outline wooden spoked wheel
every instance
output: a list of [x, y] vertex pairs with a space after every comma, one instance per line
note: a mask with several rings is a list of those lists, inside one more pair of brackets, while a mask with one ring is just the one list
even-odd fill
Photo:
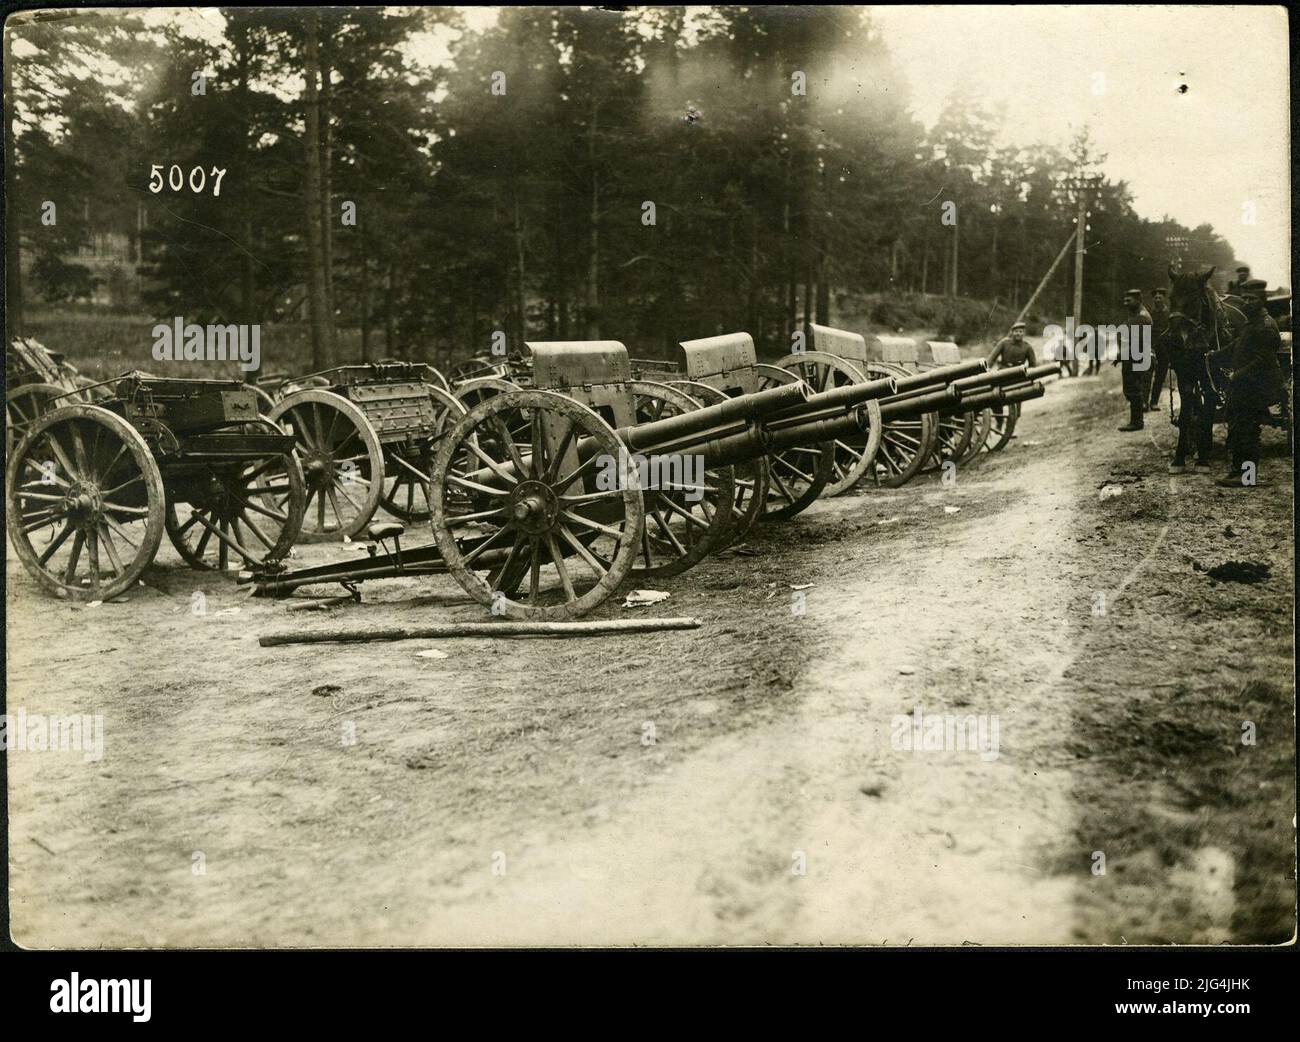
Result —
[[432, 435], [413, 442], [391, 443], [385, 447], [386, 473], [383, 483], [382, 507], [391, 515], [405, 522], [422, 522], [429, 519], [429, 474], [436, 444], [450, 426], [466, 413], [467, 409], [453, 394], [429, 384], [427, 390], [436, 410]]
[[440, 390], [448, 393], [452, 393], [452, 387], [444, 374], [434, 366], [426, 364], [425, 367], [426, 372], [425, 375], [426, 382]]
[[11, 542], [28, 572], [48, 591], [75, 601], [110, 600], [130, 588], [156, 554], [164, 529], [164, 490], [159, 469], [144, 438], [122, 418], [102, 407], [80, 404], [60, 408], [35, 421], [10, 457], [7, 475], [7, 527]]
[[975, 430], [976, 415], [972, 413], [941, 413], [937, 415], [936, 433], [932, 446], [929, 463], [931, 467], [940, 467], [947, 462], [959, 462], [965, 453]]
[[1007, 405], [1002, 405], [991, 409], [991, 429], [985, 445], [986, 450], [990, 452], [997, 452], [1006, 447], [1013, 435], [1020, 411], [1019, 403], [1014, 403]]
[[[286, 556], [299, 535], [306, 504], [306, 488], [301, 463], [292, 452], [255, 460], [203, 465], [199, 473], [185, 476], [185, 501], [177, 501], [169, 491], [165, 523], [169, 540], [191, 569], [221, 571], [251, 567]], [[259, 425], [247, 424], [245, 428], [252, 434]]]
[[248, 383], [247, 387], [253, 391], [257, 399], [257, 407], [260, 415], [269, 415], [275, 407], [276, 401], [274, 397], [266, 390], [258, 385]]
[[[876, 487], [895, 488], [903, 485], [923, 469], [930, 454], [937, 429], [936, 414], [926, 413], [918, 418], [908, 419], [892, 419], [882, 423], [879, 447], [868, 477]], [[888, 363], [868, 362], [864, 368], [869, 379], [912, 375], [906, 369]]]
[[467, 410], [487, 399], [503, 392], [517, 390], [517, 386], [508, 380], [494, 376], [484, 376], [463, 381], [457, 384], [453, 390], [453, 394]]
[[[432, 530], [447, 569], [463, 589], [498, 615], [525, 619], [563, 620], [583, 615], [612, 595], [629, 573], [640, 549], [645, 516], [642, 494], [635, 481], [618, 481], [617, 468], [628, 452], [613, 430], [593, 411], [563, 395], [549, 391], [516, 390], [483, 400], [452, 426], [438, 447], [432, 471]], [[527, 423], [529, 437], [525, 448], [504, 430], [510, 415]], [[473, 457], [477, 470], [457, 473], [464, 459]]]
[[975, 427], [969, 442], [959, 462], [964, 465], [976, 459], [983, 449], [990, 435], [992, 428], [992, 408], [986, 407], [974, 415]]
[[77, 398], [70, 395], [61, 402], [55, 401], [68, 393], [65, 388], [46, 383], [28, 383], [9, 389], [6, 393], [6, 455], [10, 452], [17, 442], [40, 417], [62, 404], [76, 404]]
[[[632, 572], [634, 578], [659, 578], [681, 574], [727, 543], [732, 527], [731, 511], [736, 495], [735, 475], [732, 466], [713, 467], [697, 471], [689, 453], [661, 456], [641, 454], [647, 460], [646, 474], [640, 475], [646, 519], [639, 550]], [[664, 419], [701, 408], [699, 400], [677, 388], [651, 381], [634, 381], [628, 385], [633, 396], [638, 424]]]
[[[852, 488], [866, 475], [874, 460], [880, 438], [879, 404], [872, 401], [867, 407], [873, 421], [868, 432], [860, 436], [845, 436], [834, 441], [834, 457], [832, 477], [821, 494], [828, 496], [838, 495]], [[815, 393], [866, 381], [867, 377], [859, 365], [835, 355], [823, 352], [804, 352], [785, 356], [775, 365], [793, 373], [809, 384]]]
[[306, 485], [306, 501], [299, 541], [311, 543], [353, 538], [365, 528], [379, 504], [383, 490], [384, 460], [378, 437], [364, 413], [353, 403], [332, 391], [308, 389], [293, 393], [276, 404], [268, 417], [296, 439], [296, 451], [302, 464]]
[[[762, 514], [767, 502], [767, 491], [769, 482], [767, 456], [760, 457], [734, 465], [735, 498], [733, 502], [731, 528], [726, 542], [735, 543], [743, 541]], [[724, 392], [706, 384], [694, 381], [673, 381], [670, 385], [686, 392], [706, 406], [716, 405], [729, 399]]]
[[[761, 517], [764, 521], [789, 519], [799, 513], [816, 500], [829, 483], [833, 475], [835, 446], [830, 441], [812, 445], [792, 447], [768, 453], [768, 492]], [[760, 376], [760, 390], [799, 380], [797, 374], [778, 366], [755, 366]]]

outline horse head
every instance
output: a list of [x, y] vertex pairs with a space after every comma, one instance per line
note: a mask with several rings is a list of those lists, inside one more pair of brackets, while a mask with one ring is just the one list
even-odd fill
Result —
[[1189, 272], [1175, 272], [1171, 264], [1169, 271], [1170, 282], [1169, 307], [1171, 317], [1178, 316], [1196, 326], [1207, 325], [1214, 310], [1216, 298], [1210, 285], [1210, 280], [1215, 270], [1213, 266], [1203, 273]]

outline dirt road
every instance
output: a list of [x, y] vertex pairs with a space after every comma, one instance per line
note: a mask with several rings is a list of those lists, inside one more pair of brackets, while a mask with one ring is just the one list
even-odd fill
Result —
[[[1207, 476], [1164, 472], [1175, 431], [1158, 416], [1141, 436], [1115, 432], [1122, 410], [1115, 373], [1052, 385], [1006, 452], [979, 460], [947, 486], [932, 475], [894, 492], [837, 497], [672, 581], [671, 613], [701, 616], [701, 632], [563, 642], [466, 640], [365, 646], [258, 647], [255, 634], [302, 619], [217, 579], [195, 576], [167, 549], [128, 602], [76, 608], [41, 596], [13, 557], [6, 557], [9, 713], [103, 715], [104, 754], [26, 751], [9, 756], [13, 934], [22, 945], [811, 944], [1281, 942], [1294, 928], [1293, 556], [1290, 465], [1276, 432], [1266, 432], [1265, 488], [1219, 491]], [[480, 616], [449, 581], [392, 581], [372, 586], [346, 619], [378, 624]], [[1211, 578], [1208, 570], [1233, 560], [1268, 564], [1260, 583]], [[308, 561], [348, 551], [312, 547]]]

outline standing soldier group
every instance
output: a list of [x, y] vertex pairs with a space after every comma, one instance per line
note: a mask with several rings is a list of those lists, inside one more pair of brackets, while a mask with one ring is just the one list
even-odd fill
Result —
[[[1195, 449], [1197, 471], [1208, 471], [1215, 415], [1220, 395], [1213, 373], [1218, 370], [1226, 381], [1227, 445], [1231, 458], [1230, 471], [1215, 484], [1225, 488], [1249, 488], [1257, 484], [1261, 426], [1269, 421], [1269, 407], [1282, 399], [1284, 384], [1277, 357], [1282, 346], [1278, 326], [1266, 309], [1266, 281], [1252, 278], [1248, 266], [1237, 267], [1237, 279], [1230, 283], [1230, 292], [1240, 298], [1248, 321], [1230, 346], [1212, 352], [1204, 331], [1170, 313], [1168, 292], [1163, 286], [1151, 289], [1151, 309], [1144, 308], [1141, 289], [1128, 289], [1123, 300], [1128, 319], [1127, 347], [1113, 363], [1121, 366], [1123, 393], [1129, 408], [1129, 421], [1117, 429], [1126, 433], [1144, 430], [1144, 413], [1159, 410], [1162, 390], [1169, 379], [1171, 415], [1173, 388], [1171, 370], [1177, 375], [1179, 392], [1178, 445], [1169, 472], [1183, 473], [1188, 455]], [[1025, 337], [1025, 323], [1018, 320], [996, 346], [992, 355], [1003, 366], [1038, 363], [1034, 350]], [[1090, 354], [1086, 376], [1100, 371], [1101, 344]], [[1077, 376], [1077, 364], [1070, 355], [1071, 368]]]
[[[1261, 426], [1269, 421], [1269, 407], [1282, 399], [1283, 381], [1277, 358], [1282, 344], [1277, 324], [1266, 311], [1267, 282], [1250, 277], [1249, 267], [1237, 268], [1238, 279], [1230, 284], [1232, 293], [1240, 297], [1248, 321], [1232, 345], [1205, 355], [1205, 365], [1197, 365], [1197, 371], [1180, 376], [1179, 444], [1169, 471], [1181, 474], [1194, 441], [1198, 470], [1207, 469], [1218, 390], [1214, 387], [1212, 373], [1220, 370], [1226, 380], [1227, 446], [1232, 460], [1227, 474], [1215, 483], [1220, 487], [1238, 489], [1257, 485]], [[1123, 297], [1132, 327], [1150, 326], [1153, 357], [1145, 364], [1132, 348], [1114, 362], [1122, 366], [1123, 392], [1129, 406], [1129, 422], [1118, 429], [1127, 433], [1144, 429], [1143, 412], [1159, 409], [1159, 398], [1173, 360], [1167, 290], [1156, 288], [1152, 291], [1152, 311], [1143, 307], [1141, 290], [1131, 289]], [[1182, 322], [1177, 329], [1185, 345], [1190, 331]]]
[[1211, 366], [1225, 369], [1228, 383], [1226, 391], [1228, 432], [1227, 446], [1231, 455], [1230, 470], [1216, 485], [1227, 488], [1248, 488], [1258, 483], [1258, 464], [1260, 452], [1260, 427], [1268, 421], [1268, 408], [1282, 399], [1283, 382], [1278, 360], [1281, 342], [1278, 326], [1266, 310], [1267, 286], [1265, 280], [1249, 278], [1235, 288], [1241, 298], [1248, 321], [1233, 345], [1208, 356]]

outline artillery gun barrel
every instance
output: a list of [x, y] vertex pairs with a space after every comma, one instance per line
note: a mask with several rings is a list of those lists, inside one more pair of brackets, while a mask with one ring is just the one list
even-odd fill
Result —
[[633, 451], [657, 450], [657, 446], [683, 437], [711, 431], [730, 423], [742, 424], [749, 421], [756, 420], [807, 401], [812, 395], [811, 389], [802, 380], [792, 383], [737, 397], [721, 403], [656, 421], [622, 428], [617, 432], [626, 445]]
[[959, 401], [938, 411], [948, 415], [963, 414], [980, 410], [987, 407], [1000, 406], [1005, 400], [1005, 391], [999, 387], [988, 387], [964, 395]]
[[787, 425], [771, 432], [770, 450], [775, 451], [798, 446], [808, 446], [861, 433], [867, 429], [869, 421], [865, 410], [859, 405], [847, 412], [840, 411], [802, 420], [795, 418], [785, 421]]
[[1010, 406], [1025, 401], [1043, 397], [1045, 390], [1044, 384], [1040, 381], [1034, 381], [1002, 389], [1002, 395], [1001, 406]]
[[770, 437], [766, 428], [757, 423], [734, 423], [721, 426], [636, 450], [646, 454], [664, 456], [677, 454], [702, 456], [706, 467], [723, 466], [755, 458], [767, 453]]
[[812, 395], [804, 402], [771, 415], [765, 421], [766, 425], [773, 426], [775, 422], [791, 419], [819, 417], [824, 418], [837, 413], [841, 414], [874, 399], [889, 397], [897, 393], [899, 381], [893, 377], [885, 377], [863, 383], [847, 385]]
[[1000, 386], [1011, 383], [1022, 382], [1028, 378], [1029, 368], [1027, 362], [1020, 365], [994, 370], [985, 373], [963, 378], [953, 382], [950, 386], [956, 387], [960, 393], [964, 394], [990, 387]]
[[1045, 392], [1044, 384], [1040, 381], [1034, 381], [1015, 385], [1003, 389], [1004, 402], [1008, 404], [1042, 397]]
[[1051, 362], [1028, 368], [1026, 374], [1026, 379], [1034, 381], [1053, 376], [1059, 376], [1060, 372], [1058, 362]]
[[951, 365], [932, 368], [897, 380], [897, 392], [901, 394], [920, 388], [929, 388], [987, 372], [987, 362], [981, 358], [969, 360]]
[[908, 419], [948, 406], [960, 399], [949, 386], [938, 389], [930, 389], [929, 393], [911, 394], [886, 400], [880, 407], [882, 421]]

